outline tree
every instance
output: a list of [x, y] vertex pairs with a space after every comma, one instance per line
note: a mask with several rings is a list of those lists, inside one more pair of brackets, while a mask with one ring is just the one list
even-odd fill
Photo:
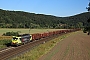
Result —
[[[90, 22], [89, 24], [90, 20], [90, 16], [88, 20], [87, 19], [88, 25], [88, 26], [83, 29], [86, 30], [88, 33], [89, 36], [90, 32]], [[90, 1], [88, 5], [89, 7], [87, 7], [85, 8], [89, 11], [87, 12], [90, 12], [90, 3]]]
[[90, 1], [87, 8], [86, 6], [86, 8], [90, 13]]
[[[90, 12], [87, 12], [79, 14], [74, 16], [66, 17], [59, 17], [50, 15], [38, 14], [26, 12], [20, 11], [12, 11], [4, 10], [0, 9], [0, 28], [77, 28], [83, 26], [81, 25], [86, 26], [87, 26], [88, 22], [86, 21], [90, 16]], [[82, 23], [77, 23], [80, 22]]]
[[89, 23], [90, 23], [90, 18], [86, 21]]

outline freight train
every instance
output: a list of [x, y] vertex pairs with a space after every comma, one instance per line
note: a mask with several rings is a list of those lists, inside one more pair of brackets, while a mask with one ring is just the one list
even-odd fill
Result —
[[80, 29], [69, 29], [67, 30], [61, 30], [48, 32], [42, 33], [29, 34], [25, 34], [16, 36], [13, 36], [12, 39], [11, 45], [16, 45], [17, 46], [28, 43], [32, 41], [39, 40], [42, 38], [44, 38], [56, 35], [60, 34], [65, 33], [71, 32], [79, 30]]

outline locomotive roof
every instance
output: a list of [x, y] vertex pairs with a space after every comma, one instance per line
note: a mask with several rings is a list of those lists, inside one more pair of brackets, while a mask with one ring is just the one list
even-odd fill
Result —
[[29, 34], [23, 34], [21, 35], [16, 36], [18, 37], [29, 36], [31, 35]]

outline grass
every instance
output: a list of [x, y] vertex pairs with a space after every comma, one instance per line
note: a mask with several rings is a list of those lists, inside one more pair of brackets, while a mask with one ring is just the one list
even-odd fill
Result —
[[0, 40], [11, 40], [13, 38], [10, 36], [0, 36]]
[[45, 43], [46, 44], [42, 44], [36, 47], [32, 50], [26, 53], [25, 54], [18, 57], [13, 58], [12, 60], [38, 60], [40, 56], [42, 56], [50, 51], [57, 43], [61, 41], [65, 38], [69, 36], [69, 34], [64, 34], [66, 35], [63, 35], [50, 41]]
[[12, 37], [10, 36], [0, 36], [0, 49], [3, 48], [7, 47], [8, 44], [10, 44]]
[[[29, 33], [29, 29], [14, 29], [2, 28], [4, 29], [0, 28], [0, 33], [1, 35], [6, 32], [12, 32], [10, 31], [17, 32], [17, 31], [20, 32], [21, 34], [25, 33]], [[30, 34], [36, 33], [40, 33], [52, 31], [59, 30], [63, 30], [61, 29], [30, 29]]]

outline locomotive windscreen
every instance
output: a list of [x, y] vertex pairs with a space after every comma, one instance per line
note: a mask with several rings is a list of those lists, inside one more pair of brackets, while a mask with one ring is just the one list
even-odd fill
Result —
[[17, 40], [19, 38], [14, 37], [13, 40]]

